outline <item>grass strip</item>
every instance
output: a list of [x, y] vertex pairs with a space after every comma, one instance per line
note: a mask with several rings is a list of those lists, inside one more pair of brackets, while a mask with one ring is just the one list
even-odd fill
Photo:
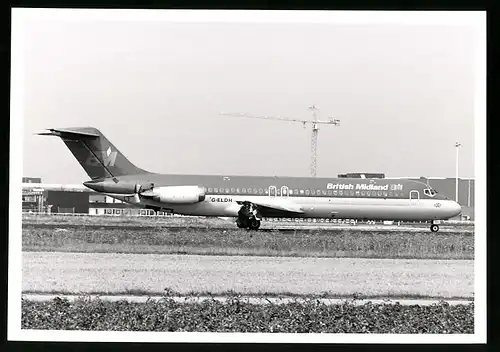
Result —
[[22, 251], [48, 251], [107, 253], [170, 254], [229, 255], [299, 257], [329, 257], [416, 259], [474, 259], [474, 236], [466, 233], [392, 232], [346, 230], [335, 233], [326, 233], [320, 230], [304, 233], [256, 232], [249, 233], [245, 230], [217, 230], [193, 229], [178, 231], [172, 231], [167, 228], [146, 229], [142, 231], [117, 228], [95, 229], [65, 229], [22, 228]]
[[435, 333], [443, 334], [462, 333], [470, 334], [474, 332], [474, 304], [460, 305], [450, 305], [445, 302], [426, 306], [393, 304], [373, 304], [369, 302], [362, 305], [357, 305], [347, 302], [336, 305], [327, 305], [316, 299], [301, 300], [283, 304], [256, 304], [248, 303], [235, 296], [223, 302], [215, 300], [205, 300], [200, 303], [181, 303], [169, 298], [157, 301], [151, 299], [145, 303], [132, 303], [125, 301], [112, 302], [96, 299], [80, 298], [72, 302], [58, 297], [51, 301], [41, 302], [22, 300], [22, 329], [122, 331], [184, 331], [199, 332], [326, 333]]

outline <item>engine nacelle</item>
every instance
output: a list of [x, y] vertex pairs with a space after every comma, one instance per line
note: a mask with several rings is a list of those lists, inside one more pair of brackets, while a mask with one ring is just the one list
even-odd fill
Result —
[[115, 183], [109, 180], [107, 181], [97, 182], [93, 181], [89, 181], [82, 183], [87, 187], [95, 191], [99, 192], [115, 194], [132, 194], [139, 193], [140, 191], [148, 188], [147, 184], [142, 185], [140, 184], [125, 182], [119, 181], [121, 182]]
[[163, 187], [155, 187], [151, 190], [141, 194], [146, 197], [151, 197], [152, 200], [162, 203], [179, 204], [191, 204], [203, 201], [205, 198], [205, 190], [203, 187], [195, 186], [167, 186]]

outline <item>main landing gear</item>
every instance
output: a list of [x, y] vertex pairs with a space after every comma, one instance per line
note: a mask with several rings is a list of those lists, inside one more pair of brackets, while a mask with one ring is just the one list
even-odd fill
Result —
[[245, 202], [241, 208], [238, 213], [238, 217], [236, 223], [239, 228], [247, 228], [251, 230], [256, 230], [260, 227], [261, 221], [257, 217], [257, 212], [251, 203]]
[[433, 232], [438, 232], [439, 230], [439, 226], [436, 224], [432, 223], [430, 227], [430, 230]]

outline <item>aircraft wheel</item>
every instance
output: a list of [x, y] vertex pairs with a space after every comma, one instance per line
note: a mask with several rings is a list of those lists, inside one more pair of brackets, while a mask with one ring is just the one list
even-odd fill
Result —
[[256, 219], [251, 219], [249, 225], [249, 229], [253, 230], [257, 230], [260, 226], [260, 221]]
[[436, 232], [439, 231], [439, 226], [435, 224], [432, 224], [430, 228], [432, 232]]
[[236, 223], [239, 229], [240, 228], [245, 228], [249, 225], [247, 225], [242, 221], [238, 218], [236, 221]]

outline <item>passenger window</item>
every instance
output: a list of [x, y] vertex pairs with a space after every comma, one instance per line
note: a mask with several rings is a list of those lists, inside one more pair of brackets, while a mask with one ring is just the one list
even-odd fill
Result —
[[253, 188], [253, 193], [255, 194], [259, 193], [258, 192], [257, 188]]
[[238, 193], [240, 193], [240, 188], [237, 188], [236, 191]]
[[341, 189], [339, 192], [340, 197], [341, 196], [343, 196], [343, 192]]
[[365, 191], [361, 191], [361, 195], [364, 196], [366, 195]]
[[324, 196], [327, 195], [327, 191], [326, 190], [322, 190], [322, 193]]
[[246, 193], [246, 189], [244, 188], [242, 188], [242, 193]]
[[229, 191], [229, 188], [226, 188], [225, 191], [225, 193], [229, 193], [230, 189]]
[[218, 188], [214, 188], [214, 192], [217, 193], [218, 193]]
[[264, 191], [261, 187], [259, 190], [259, 194], [263, 194], [264, 192]]
[[302, 194], [304, 194], [304, 190], [302, 189], [300, 190], [300, 194], [304, 195]]
[[316, 194], [319, 196], [320, 194], [321, 196], [321, 190], [317, 190]]
[[310, 193], [309, 189], [308, 191], [307, 189], [305, 192], [306, 195], [309, 195]]
[[327, 191], [328, 196], [332, 196], [332, 191], [330, 190]]
[[338, 191], [336, 190], [334, 190], [333, 193], [334, 196], [337, 196], [338, 195]]
[[231, 188], [231, 193], [235, 193], [235, 188]]
[[384, 197], [387, 197], [388, 195], [388, 193], [384, 191], [383, 193]]
[[391, 191], [388, 192], [389, 197], [393, 197], [391, 196], [393, 195]]
[[211, 193], [212, 193], [212, 188], [208, 188], [208, 192]]
[[358, 196], [360, 195], [360, 191], [356, 191], [355, 195], [356, 193], [356, 196]]
[[382, 191], [378, 191], [377, 194], [379, 197], [382, 196]]
[[294, 193], [296, 194], [299, 194], [298, 189], [294, 189]]
[[[350, 191], [350, 195], [353, 196], [354, 196], [354, 191]], [[346, 190], [346, 196], [348, 194]]]

